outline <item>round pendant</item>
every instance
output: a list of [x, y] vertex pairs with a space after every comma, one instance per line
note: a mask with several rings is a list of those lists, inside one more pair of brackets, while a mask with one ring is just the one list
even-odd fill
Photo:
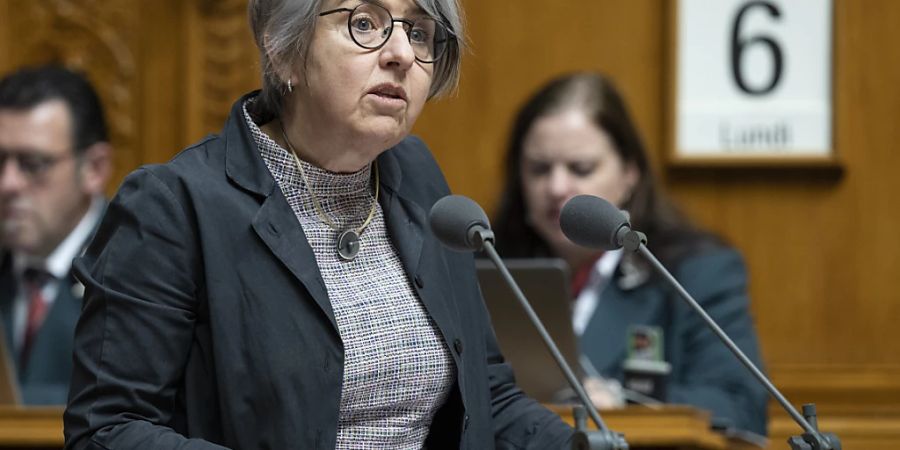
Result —
[[360, 248], [359, 236], [355, 230], [345, 230], [339, 235], [337, 243], [337, 251], [339, 256], [346, 261], [352, 261], [357, 255]]

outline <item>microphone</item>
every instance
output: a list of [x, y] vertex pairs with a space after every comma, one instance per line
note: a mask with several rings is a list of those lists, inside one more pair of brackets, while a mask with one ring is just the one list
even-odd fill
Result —
[[605, 200], [591, 195], [578, 195], [569, 200], [564, 206], [560, 214], [560, 223], [567, 225], [562, 227], [564, 234], [573, 242], [584, 247], [608, 250], [613, 250], [622, 246], [623, 233], [630, 229], [630, 224], [624, 213], [614, 207]]
[[564, 235], [573, 242], [584, 247], [612, 250], [625, 246], [627, 251], [636, 251], [641, 244], [646, 244], [646, 238], [642, 233], [632, 230], [627, 215], [604, 199], [589, 195], [578, 195], [569, 200], [564, 206], [560, 214], [560, 224]]
[[733, 341], [646, 247], [646, 237], [641, 233], [632, 229], [624, 213], [604, 199], [587, 195], [579, 195], [568, 201], [561, 211], [560, 224], [564, 235], [576, 244], [594, 248], [615, 249], [623, 247], [628, 251], [640, 253], [695, 312], [699, 314], [705, 322], [727, 347], [781, 405], [805, 432], [800, 436], [793, 436], [787, 441], [793, 450], [841, 450], [841, 445], [837, 436], [832, 433], [820, 433], [817, 426], [815, 404], [805, 404], [803, 417], [793, 406], [743, 352]]
[[585, 428], [584, 410], [578, 406], [575, 410], [576, 432], [573, 441], [573, 450], [628, 450], [629, 446], [622, 435], [611, 431], [605, 424], [585, 391], [520, 288], [511, 275], [494, 247], [494, 236], [485, 212], [477, 203], [467, 197], [458, 195], [449, 195], [438, 200], [429, 212], [429, 225], [434, 235], [447, 247], [456, 251], [484, 251], [496, 266], [504, 279], [512, 290], [570, 385], [576, 393], [599, 431], [589, 433]]
[[467, 197], [459, 195], [450, 195], [442, 198], [433, 205], [429, 215], [429, 225], [434, 235], [446, 246], [456, 251], [463, 252], [480, 250], [486, 241], [494, 242], [494, 235], [490, 228], [489, 220], [482, 208], [475, 202]]

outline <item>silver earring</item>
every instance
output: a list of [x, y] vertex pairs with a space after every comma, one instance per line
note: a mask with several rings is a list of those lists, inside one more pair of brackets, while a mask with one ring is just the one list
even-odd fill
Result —
[[292, 79], [289, 78], [287, 84], [287, 88], [289, 93], [292, 93]]

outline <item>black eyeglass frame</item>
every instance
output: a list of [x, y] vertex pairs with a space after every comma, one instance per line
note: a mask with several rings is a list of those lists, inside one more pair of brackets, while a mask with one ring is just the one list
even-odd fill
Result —
[[28, 152], [4, 151], [0, 151], [0, 173], [4, 170], [10, 159], [16, 160], [17, 170], [27, 179], [32, 182], [41, 178], [58, 164], [70, 158], [76, 158], [80, 157], [72, 152], [61, 155], [47, 155]]
[[[394, 18], [390, 11], [380, 5], [373, 3], [362, 3], [352, 8], [337, 8], [319, 13], [318, 16], [321, 17], [341, 12], [348, 12], [347, 27], [351, 38], [355, 44], [362, 48], [369, 50], [377, 50], [383, 47], [389, 41], [394, 29], [394, 23], [399, 22], [409, 28], [404, 27], [411, 44], [411, 36], [409, 36], [409, 32], [413, 27], [416, 21], [403, 18]], [[380, 44], [376, 46], [368, 46], [364, 45], [357, 40], [353, 32], [352, 25], [352, 19], [355, 11], [362, 6], [372, 6], [380, 8], [386, 12], [391, 19], [388, 34]], [[445, 43], [456, 39], [456, 35], [443, 22], [429, 16], [428, 20], [434, 21], [436, 27], [442, 27], [447, 34], [448, 38], [440, 41], [435, 41], [435, 44], [440, 43]], [[440, 54], [435, 55], [433, 60], [424, 60], [416, 56], [415, 59], [420, 62], [426, 64], [433, 64], [439, 61], [446, 52], [448, 45], [442, 46]]]

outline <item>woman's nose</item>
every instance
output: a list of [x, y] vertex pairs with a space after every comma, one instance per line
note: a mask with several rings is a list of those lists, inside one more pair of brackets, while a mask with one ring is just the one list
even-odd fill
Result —
[[394, 28], [384, 46], [381, 50], [380, 59], [382, 65], [387, 66], [396, 66], [405, 70], [409, 68], [415, 60], [415, 54], [407, 33], [405, 27], [399, 24], [394, 24]]
[[572, 188], [572, 182], [570, 174], [562, 167], [551, 169], [549, 180], [549, 189], [552, 196], [557, 197], [563, 197], [568, 195]]

